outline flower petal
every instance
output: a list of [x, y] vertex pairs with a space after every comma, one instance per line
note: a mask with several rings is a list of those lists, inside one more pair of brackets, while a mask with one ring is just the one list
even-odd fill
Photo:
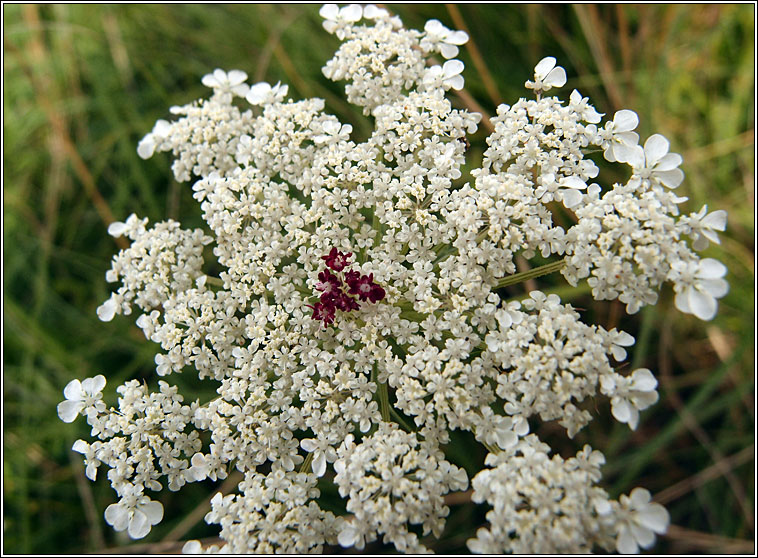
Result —
[[355, 22], [361, 19], [363, 12], [363, 7], [358, 4], [350, 4], [340, 10], [340, 17], [349, 22]]
[[114, 237], [118, 237], [122, 236], [124, 232], [129, 228], [125, 223], [121, 222], [114, 222], [109, 225], [107, 230], [108, 234]]
[[449, 44], [445, 42], [439, 44], [440, 52], [444, 58], [449, 59], [454, 57], [458, 55], [459, 51], [458, 47], [454, 45]]
[[450, 85], [451, 88], [457, 91], [463, 89], [465, 83], [464, 79], [461, 75], [457, 75], [453, 77], [446, 80], [446, 83]]
[[322, 18], [332, 20], [336, 19], [339, 12], [339, 7], [335, 4], [325, 4], [319, 9], [319, 14]]
[[658, 383], [650, 370], [645, 368], [635, 370], [631, 377], [632, 381], [631, 387], [635, 390], [646, 392], [652, 391], [657, 387]]
[[89, 445], [85, 440], [79, 439], [73, 444], [72, 449], [72, 450], [77, 452], [79, 453], [86, 454], [90, 446]]
[[630, 150], [629, 155], [626, 160], [630, 166], [631, 166], [635, 169], [644, 169], [646, 165], [645, 156], [644, 150], [639, 146], [633, 146]]
[[445, 78], [450, 78], [459, 74], [463, 71], [465, 67], [463, 62], [459, 60], [455, 59], [453, 60], [449, 60], [445, 62], [442, 68], [443, 74]]
[[107, 322], [111, 321], [114, 317], [117, 309], [116, 301], [112, 298], [110, 298], [100, 306], [96, 310], [98, 318], [102, 321]]
[[315, 451], [318, 447], [316, 440], [312, 439], [303, 439], [300, 443], [301, 447], [307, 452], [311, 452]]
[[727, 273], [727, 269], [725, 265], [719, 261], [712, 258], [705, 258], [699, 262], [699, 268], [697, 273], [697, 277], [705, 279], [715, 279], [724, 277]]
[[247, 76], [246, 72], [239, 70], [231, 70], [228, 74], [227, 78], [231, 85], [238, 85], [247, 80]]
[[573, 175], [563, 178], [560, 182], [561, 186], [568, 188], [579, 189], [583, 190], [587, 188], [586, 182], [582, 180], [578, 177]]
[[635, 130], [639, 122], [638, 115], [633, 111], [627, 109], [623, 109], [615, 113], [613, 121], [615, 127], [615, 131], [620, 132]]
[[572, 189], [566, 189], [560, 191], [563, 199], [563, 204], [567, 209], [571, 209], [577, 205], [581, 202], [583, 196], [578, 190]]
[[122, 531], [127, 528], [129, 521], [129, 515], [125, 506], [120, 503], [114, 503], [107, 507], [104, 513], [105, 520], [109, 524], [117, 531]]
[[542, 59], [535, 67], [534, 72], [537, 79], [541, 80], [554, 68], [556, 64], [556, 58], [549, 56]]
[[325, 474], [326, 470], [326, 455], [322, 452], [317, 452], [312, 462], [312, 471], [317, 477], [321, 477]]
[[658, 171], [662, 171], [671, 170], [680, 166], [683, 161], [682, 156], [676, 153], [668, 153], [657, 162], [656, 169]]
[[65, 387], [63, 391], [65, 398], [69, 400], [74, 400], [78, 401], [82, 399], [84, 395], [83, 393], [81, 381], [77, 379], [74, 379], [68, 383]]
[[673, 189], [677, 187], [681, 184], [684, 179], [684, 172], [680, 169], [676, 168], [671, 170], [663, 171], [656, 171], [654, 176], [659, 179], [662, 184], [668, 188]]
[[84, 408], [84, 403], [81, 401], [71, 400], [67, 400], [58, 404], [57, 409], [57, 414], [61, 420], [67, 423], [73, 422], [77, 417], [80, 410]]
[[644, 145], [644, 149], [647, 162], [647, 166], [651, 168], [668, 153], [670, 143], [665, 137], [659, 134], [654, 134], [648, 138]]
[[636, 519], [639, 524], [659, 534], [665, 533], [668, 527], [670, 519], [670, 516], [667, 510], [661, 505], [656, 503], [648, 504], [645, 509], [638, 512]]
[[151, 525], [146, 515], [140, 510], [138, 509], [134, 511], [133, 516], [128, 525], [128, 534], [133, 539], [140, 539], [145, 537], [151, 530]]
[[357, 543], [359, 538], [357, 529], [350, 524], [351, 523], [346, 523], [340, 532], [338, 536], [338, 541], [340, 545], [344, 548], [352, 547]]
[[690, 287], [687, 291], [688, 302], [693, 314], [702, 320], [706, 321], [710, 320], [715, 316], [717, 309], [717, 303], [714, 297], [696, 288]]
[[628, 400], [620, 398], [614, 398], [612, 401], [612, 414], [619, 422], [626, 423], [630, 420], [631, 416], [631, 409], [632, 407]]
[[450, 33], [445, 39], [445, 43], [456, 45], [463, 45], [469, 40], [469, 36], [466, 32], [458, 30]]
[[138, 144], [137, 151], [139, 157], [143, 159], [149, 159], [154, 153], [156, 144], [152, 133], [148, 133]]
[[716, 299], [723, 297], [729, 292], [729, 285], [724, 279], [707, 279], [700, 282], [700, 288]]
[[684, 313], [693, 313], [689, 305], [689, 300], [687, 294], [687, 290], [685, 289], [676, 294], [675, 299], [675, 305], [677, 309]]
[[638, 553], [639, 549], [637, 543], [630, 530], [626, 525], [622, 525], [620, 528], [616, 543], [616, 547], [619, 553], [624, 554], [631, 554]]
[[654, 533], [650, 530], [640, 525], [632, 524], [631, 529], [634, 537], [642, 548], [648, 548], [653, 545], [655, 541], [655, 537]]
[[437, 35], [435, 36], [440, 36], [444, 34], [444, 27], [440, 21], [436, 19], [432, 19], [427, 21], [424, 27], [424, 31], [428, 34]]
[[144, 513], [151, 525], [155, 525], [159, 523], [163, 518], [164, 511], [161, 503], [156, 501], [151, 500], [146, 503], [139, 506], [140, 511]]
[[105, 376], [101, 375], [97, 375], [96, 377], [90, 378], [85, 379], [82, 383], [82, 387], [83, 391], [89, 394], [93, 395], [101, 391], [106, 384]]
[[714, 230], [723, 231], [726, 229], [727, 217], [727, 212], [724, 210], [717, 210], [707, 215], [702, 219], [701, 223], [703, 227], [706, 227]]
[[550, 72], [543, 81], [544, 84], [553, 87], [561, 87], [566, 84], [567, 78], [565, 70], [562, 67], [558, 66], [551, 70]]

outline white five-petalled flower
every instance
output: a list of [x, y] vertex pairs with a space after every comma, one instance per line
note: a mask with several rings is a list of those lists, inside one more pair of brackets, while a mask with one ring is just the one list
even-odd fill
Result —
[[698, 251], [706, 249], [710, 241], [716, 244], [720, 244], [720, 240], [716, 231], [724, 232], [726, 228], [727, 218], [727, 212], [723, 210], [718, 210], [707, 214], [707, 205], [704, 205], [699, 212], [693, 213], [688, 217], [691, 230], [693, 248]]
[[608, 162], [628, 162], [635, 154], [635, 148], [638, 146], [639, 138], [638, 134], [633, 131], [639, 123], [638, 115], [633, 111], [627, 109], [623, 109], [615, 113], [613, 121], [607, 122], [605, 128], [599, 132], [606, 141], [603, 146], [605, 148], [604, 156]]
[[676, 292], [675, 305], [681, 312], [693, 314], [702, 320], [711, 320], [715, 316], [718, 306], [717, 299], [726, 295], [729, 289], [729, 284], [723, 279], [728, 269], [720, 262], [714, 259], [707, 258], [697, 261], [685, 262], [679, 261], [672, 264], [670, 278], [674, 283], [674, 288]]
[[280, 84], [280, 82], [273, 86], [265, 82], [259, 82], [251, 87], [246, 96], [247, 101], [253, 105], [265, 105], [280, 102], [285, 98], [288, 92], [288, 86]]
[[117, 503], [112, 504], [107, 507], [104, 515], [107, 522], [117, 531], [122, 531], [126, 530], [132, 539], [144, 538], [150, 531], [153, 525], [159, 524], [163, 517], [163, 507], [161, 503], [152, 500], [147, 496], [142, 494], [143, 486], [136, 486], [127, 484], [121, 488], [121, 500]]
[[216, 91], [223, 94], [230, 94], [236, 96], [243, 97], [247, 94], [249, 87], [245, 82], [248, 76], [244, 71], [238, 70], [231, 70], [228, 73], [220, 69], [216, 69], [213, 73], [203, 76], [202, 81], [203, 85], [212, 88]]
[[535, 90], [537, 92], [545, 92], [554, 87], [561, 87], [566, 84], [567, 78], [565, 70], [561, 67], [556, 65], [556, 58], [549, 56], [544, 58], [536, 65], [534, 70], [535, 74], [535, 82], [528, 81], [524, 84], [526, 88]]
[[424, 29], [426, 36], [421, 42], [422, 47], [432, 48], [437, 47], [444, 58], [449, 59], [454, 58], [459, 52], [458, 46], [465, 44], [469, 39], [468, 34], [463, 31], [453, 31], [444, 26], [440, 21], [433, 19], [426, 22]]
[[639, 421], [639, 412], [651, 406], [658, 400], [657, 381], [649, 369], [639, 368], [627, 377], [616, 375], [603, 376], [600, 378], [601, 388], [604, 393], [611, 395], [611, 408], [613, 416], [620, 422], [628, 424], [633, 431], [637, 428]]
[[682, 163], [682, 157], [678, 154], [669, 152], [669, 142], [663, 135], [655, 134], [648, 138], [643, 147], [637, 146], [632, 150], [628, 163], [633, 167], [635, 175], [644, 180], [651, 180], [672, 189], [678, 187], [684, 179], [684, 172], [677, 167]]
[[639, 548], [649, 548], [655, 543], [655, 534], [662, 534], [666, 532], [670, 519], [668, 511], [660, 504], [651, 502], [651, 495], [649, 491], [640, 487], [633, 489], [629, 496], [622, 495], [619, 500], [620, 506], [619, 530], [617, 535], [616, 546], [620, 553], [629, 554], [639, 552]]
[[66, 400], [58, 404], [57, 409], [58, 416], [65, 422], [69, 423], [73, 422], [78, 415], [80, 411], [87, 407], [95, 406], [104, 410], [105, 406], [102, 400], [102, 390], [106, 384], [106, 378], [102, 375], [98, 375], [92, 378], [87, 378], [82, 381], [75, 379], [68, 383], [64, 389], [64, 395]]
[[[325, 30], [330, 33], [336, 33], [337, 37], [341, 39], [344, 38], [344, 27], [349, 26], [361, 19], [363, 15], [363, 7], [357, 4], [353, 4], [340, 8], [335, 4], [324, 4], [319, 11], [319, 14], [324, 20], [322, 24]], [[372, 10], [371, 14], [375, 14], [374, 10]]]
[[442, 86], [456, 90], [461, 90], [464, 86], [464, 78], [460, 75], [464, 68], [464, 63], [457, 59], [446, 61], [443, 66], [436, 65], [428, 69], [424, 77], [425, 84], [434, 86], [441, 84]]

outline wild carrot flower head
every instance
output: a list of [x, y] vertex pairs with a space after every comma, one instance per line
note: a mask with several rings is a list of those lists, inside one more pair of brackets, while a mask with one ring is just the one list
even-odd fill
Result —
[[[599, 484], [604, 456], [588, 445], [566, 460], [532, 432], [553, 420], [573, 439], [601, 407], [634, 430], [659, 396], [653, 370], [622, 366], [635, 340], [629, 333], [583, 322], [581, 313], [555, 295], [535, 290], [520, 296], [504, 288], [558, 269], [571, 286], [586, 281], [595, 300], [620, 300], [630, 314], [656, 302], [661, 287], [672, 285], [677, 309], [710, 320], [728, 289], [724, 265], [696, 253], [726, 228], [724, 212], [679, 214], [680, 158], [660, 134], [639, 145], [637, 113], [623, 109], [606, 121], [576, 89], [567, 101], [546, 94], [566, 85], [566, 72], [552, 56], [539, 61], [527, 86], [536, 96], [498, 107], [480, 168], [466, 171], [467, 136], [477, 131], [481, 115], [456, 107], [448, 94], [464, 87], [464, 63], [453, 58], [469, 37], [432, 19], [421, 31], [407, 29], [384, 8], [328, 5], [321, 9], [324, 29], [342, 42], [323, 75], [345, 85], [346, 99], [372, 118], [374, 129], [362, 142], [319, 99], [289, 100], [287, 85], [247, 84], [246, 72], [216, 70], [202, 79], [213, 90], [209, 98], [171, 109], [174, 120], [160, 120], [137, 146], [141, 158], [170, 151], [175, 179], [192, 185], [204, 226], [190, 230], [171, 220], [152, 224], [133, 215], [108, 227], [109, 234], [128, 237], [132, 245], [115, 256], [105, 279], [118, 286], [96, 313], [104, 321], [137, 312], [136, 324], [156, 348], [157, 391], [135, 380], [118, 387], [115, 407], [104, 404], [104, 375], [67, 385], [57, 413], [66, 422], [85, 415], [96, 442], [76, 441], [91, 479], [103, 465], [119, 500], [105, 511], [107, 522], [139, 539], [162, 519], [163, 511], [144, 491], [179, 490], [187, 483], [220, 481], [235, 468], [243, 477], [232, 494], [214, 494], [206, 522], [219, 525], [220, 543], [203, 549], [216, 552], [310, 553], [337, 544], [359, 548], [380, 537], [403, 552], [427, 551], [418, 534], [440, 537], [449, 511], [444, 496], [472, 485], [472, 501], [488, 508], [486, 524], [467, 543], [473, 552], [588, 552], [597, 548], [632, 552], [649, 546], [668, 526], [668, 514], [639, 489], [614, 501]], [[455, 430], [488, 450], [485, 466], [471, 477], [446, 454]], [[187, 403], [169, 379], [177, 372], [208, 380], [213, 395]], [[333, 481], [346, 506], [342, 517], [320, 506], [322, 483]], [[610, 184], [596, 162], [600, 158], [627, 167], [629, 180]], [[518, 274], [516, 259], [534, 260], [538, 255], [552, 263]], [[200, 542], [189, 542], [186, 551], [202, 550]]]

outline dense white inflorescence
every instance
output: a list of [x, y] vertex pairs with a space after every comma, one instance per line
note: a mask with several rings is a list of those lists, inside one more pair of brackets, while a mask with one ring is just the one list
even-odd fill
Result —
[[[596, 300], [621, 300], [631, 314], [654, 302], [664, 282], [673, 287], [677, 309], [710, 320], [728, 288], [722, 263], [696, 255], [726, 227], [725, 211], [679, 215], [680, 156], [669, 152], [669, 141], [656, 133], [639, 146], [637, 114], [623, 109], [607, 122], [576, 89], [567, 102], [543, 94], [566, 84], [566, 72], [550, 57], [541, 60], [527, 86], [537, 98], [498, 107], [482, 166], [465, 174], [467, 135], [475, 132], [482, 116], [454, 107], [447, 95], [464, 87], [463, 63], [453, 58], [469, 37], [432, 19], [422, 31], [406, 30], [398, 18], [375, 6], [322, 7], [325, 29], [343, 42], [322, 72], [333, 81], [345, 81], [346, 98], [374, 121], [374, 131], [364, 142], [354, 139], [352, 127], [326, 112], [323, 99], [288, 100], [286, 84], [248, 84], [245, 72], [216, 70], [202, 79], [214, 92], [208, 99], [171, 109], [177, 120], [159, 120], [137, 149], [142, 158], [171, 151], [176, 180], [190, 181], [207, 229], [186, 230], [173, 220], [152, 225], [134, 215], [109, 227], [108, 233], [133, 241], [115, 257], [106, 279], [121, 285], [96, 312], [104, 322], [138, 309], [137, 326], [161, 348], [155, 358], [159, 392], [133, 381], [120, 387], [117, 408], [103, 402], [104, 376], [69, 383], [57, 412], [67, 423], [84, 414], [97, 441], [77, 441], [73, 448], [84, 455], [87, 476], [93, 480], [102, 464], [119, 499], [105, 511], [106, 522], [138, 539], [162, 519], [163, 507], [144, 492], [181, 489], [186, 483], [223, 479], [235, 468], [243, 478], [234, 494], [215, 494], [205, 521], [220, 525], [220, 544], [204, 548], [197, 540], [186, 543], [185, 552], [312, 552], [332, 544], [359, 548], [379, 538], [404, 552], [427, 552], [421, 537], [442, 535], [448, 511], [445, 495], [472, 487], [472, 501], [488, 505], [487, 522], [467, 543], [473, 553], [586, 552], [598, 548], [630, 552], [649, 547], [668, 524], [668, 513], [641, 488], [615, 501], [598, 485], [604, 455], [588, 446], [565, 460], [529, 431], [540, 421], [557, 421], [571, 438], [593, 418], [591, 412], [603, 398], [616, 419], [636, 429], [642, 411], [657, 401], [657, 382], [651, 370], [622, 368], [632, 335], [583, 323], [578, 312], [555, 295], [534, 291], [524, 298], [506, 299], [503, 288], [533, 275], [517, 274], [516, 257], [553, 259], [570, 285], [586, 279]], [[467, 431], [489, 451], [484, 468], [472, 478], [445, 458], [444, 448], [453, 430]], [[216, 387], [215, 399], [187, 404], [165, 378], [178, 372], [196, 374]], [[348, 512], [342, 517], [319, 507], [319, 479], [333, 480]], [[593, 152], [628, 168], [630, 177], [625, 183], [602, 185]], [[204, 247], [211, 245], [218, 277], [207, 276]]]

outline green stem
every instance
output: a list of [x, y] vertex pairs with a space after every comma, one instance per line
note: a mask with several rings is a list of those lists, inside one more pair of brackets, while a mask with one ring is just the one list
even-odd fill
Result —
[[390, 422], [390, 408], [388, 391], [388, 387], [386, 382], [379, 384], [380, 407], [382, 418], [385, 422]]
[[377, 366], [375, 362], [371, 374], [371, 380], [378, 384], [379, 405], [383, 421], [390, 422], [390, 408], [387, 382], [379, 383], [377, 379], [378, 373]]
[[564, 259], [559, 261], [544, 265], [530, 270], [505, 277], [497, 284], [495, 288], [498, 289], [519, 283], [558, 271], [565, 265]]
[[485, 442], [481, 442], [491, 454], [497, 454], [501, 451], [498, 446], [493, 446]]
[[300, 473], [306, 473], [309, 471], [313, 457], [314, 452], [309, 452], [300, 468]]

